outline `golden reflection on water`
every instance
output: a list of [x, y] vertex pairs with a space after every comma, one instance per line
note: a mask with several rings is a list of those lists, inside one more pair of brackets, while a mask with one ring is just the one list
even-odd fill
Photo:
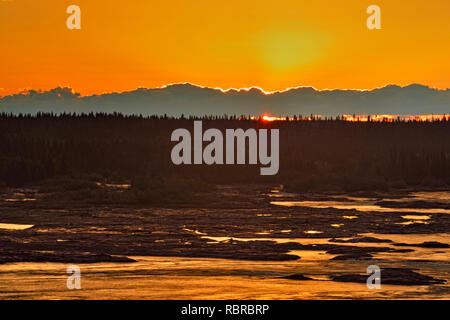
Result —
[[331, 208], [347, 210], [355, 210], [363, 212], [407, 212], [430, 213], [450, 213], [450, 209], [436, 208], [425, 208], [427, 209], [419, 208], [392, 208], [384, 207], [367, 202], [363, 201], [358, 202], [332, 201], [271, 201], [270, 204], [281, 206], [292, 207], [299, 206], [303, 207], [318, 208]]
[[402, 217], [403, 219], [412, 220], [427, 220], [431, 218], [430, 216], [422, 215], [403, 215]]
[[24, 230], [32, 227], [35, 225], [21, 224], [16, 224], [4, 223], [0, 223], [0, 229], [11, 230]]
[[435, 192], [431, 191], [432, 192], [429, 191], [425, 192], [413, 192], [409, 195], [414, 198], [413, 200], [434, 201], [438, 201], [442, 203], [450, 203], [450, 192], [448, 191], [439, 191]]
[[[373, 198], [349, 196], [346, 195], [342, 196], [331, 196], [332, 198], [336, 197], [348, 199], [348, 201], [271, 201], [270, 204], [281, 206], [292, 207], [298, 206], [316, 208], [331, 208], [351, 210], [355, 210], [363, 212], [413, 212], [430, 214], [435, 213], [450, 213], [450, 209], [440, 208], [393, 208], [385, 207], [375, 204], [381, 199]], [[437, 192], [411, 192], [405, 197], [382, 199], [394, 202], [408, 202], [413, 201], [436, 202], [446, 204], [450, 204], [450, 192], [446, 191], [441, 191]], [[350, 216], [344, 216], [344, 218], [350, 218]]]
[[[351, 283], [342, 283], [329, 281], [329, 274], [342, 272], [365, 273], [367, 262], [357, 262], [329, 261], [328, 257], [323, 251], [310, 252], [298, 251], [304, 256], [303, 260], [282, 262], [252, 261], [201, 258], [157, 257], [131, 257], [139, 261], [135, 263], [107, 263], [79, 264], [81, 271], [81, 290], [67, 290], [66, 285], [66, 269], [69, 264], [53, 263], [15, 263], [2, 266], [0, 276], [0, 298], [43, 299], [215, 299], [338, 299], [356, 298], [360, 299], [383, 298], [443, 298], [442, 292], [435, 288], [424, 286], [404, 286], [382, 285], [382, 290], [368, 290], [365, 284]], [[315, 280], [299, 281], [280, 278], [295, 273], [301, 273]]]
[[331, 224], [330, 226], [337, 228], [339, 228], [345, 225], [341, 223], [342, 224]]
[[409, 221], [394, 223], [395, 224], [401, 225], [405, 225], [422, 224], [429, 224], [431, 223], [426, 221], [420, 220], [409, 220]]
[[319, 234], [323, 233], [322, 231], [314, 230], [308, 230], [304, 231], [304, 233], [309, 234]]

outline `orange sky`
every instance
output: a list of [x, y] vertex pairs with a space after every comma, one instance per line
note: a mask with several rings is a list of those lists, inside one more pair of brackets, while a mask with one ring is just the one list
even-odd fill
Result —
[[[368, 89], [392, 83], [402, 85], [419, 83], [441, 88], [450, 88], [450, 1], [446, 0], [394, 0], [323, 0], [319, 1], [289, 0], [231, 0], [225, 1], [207, 0], [183, 1], [173, 0], [158, 1], [146, 0], [0, 0], [0, 38], [2, 45], [0, 52], [0, 96], [15, 93], [27, 88], [48, 89], [58, 86], [69, 86], [84, 95], [96, 93], [131, 90], [140, 87], [155, 87], [174, 82], [189, 82], [205, 86], [225, 88], [258, 86], [268, 91], [283, 89], [294, 86], [313, 86], [319, 89], [332, 88], [349, 88]], [[72, 4], [80, 5], [82, 12], [82, 30], [68, 30], [66, 26], [66, 7]], [[382, 30], [367, 30], [366, 25], [366, 7], [374, 3], [381, 7]]]

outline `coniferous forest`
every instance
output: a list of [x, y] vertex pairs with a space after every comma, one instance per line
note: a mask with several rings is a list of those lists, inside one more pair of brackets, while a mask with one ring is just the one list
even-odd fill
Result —
[[203, 128], [217, 128], [223, 132], [228, 128], [278, 128], [280, 132], [280, 163], [278, 175], [262, 177], [259, 173], [260, 165], [173, 165], [170, 157], [171, 149], [176, 143], [170, 140], [172, 131], [178, 128], [186, 128], [192, 132], [194, 118], [182, 118], [129, 116], [118, 114], [59, 114], [16, 115], [0, 114], [0, 188], [15, 187], [40, 186], [41, 191], [61, 191], [59, 197], [90, 198], [96, 190], [99, 181], [114, 183], [129, 184], [136, 201], [146, 202], [155, 197], [161, 197], [154, 190], [171, 190], [171, 198], [188, 197], [190, 192], [206, 190], [215, 184], [252, 183], [277, 183], [297, 192], [316, 191], [366, 191], [408, 188], [445, 188], [450, 186], [450, 123], [445, 120], [429, 122], [402, 121], [384, 122], [348, 122], [340, 119], [281, 121], [266, 122], [245, 117], [228, 116], [195, 118], [203, 121]]

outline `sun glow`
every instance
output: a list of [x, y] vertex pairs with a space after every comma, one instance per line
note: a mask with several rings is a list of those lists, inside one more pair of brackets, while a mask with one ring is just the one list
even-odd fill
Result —
[[263, 115], [262, 118], [263, 121], [269, 121], [267, 122], [278, 121], [287, 120], [286, 117], [282, 118], [283, 117], [275, 117], [267, 115]]
[[415, 121], [419, 122], [436, 121], [450, 120], [450, 115], [436, 115], [432, 114], [424, 115], [392, 115], [388, 114], [374, 115], [346, 115], [342, 115], [342, 119], [346, 121], [357, 122], [392, 122], [397, 120], [400, 121]]
[[322, 115], [312, 115], [308, 117], [296, 116], [292, 117], [284, 116], [272, 116], [265, 114], [259, 118], [254, 116], [250, 117], [251, 120], [260, 120], [265, 122], [282, 121], [301, 121], [324, 120], [339, 120], [351, 122], [390, 122], [401, 121], [422, 122], [445, 121], [450, 121], [450, 115], [443, 114], [439, 115], [432, 114], [424, 115], [395, 115], [391, 114], [369, 115], [348, 115], [344, 114], [340, 116], [334, 117], [326, 117]]
[[[116, 1], [111, 6], [107, 0], [94, 1], [80, 0], [81, 16], [81, 30], [67, 30], [65, 22], [67, 5], [65, 1], [44, 0], [38, 1], [25, 0], [21, 1], [0, 1], [2, 41], [9, 44], [8, 50], [0, 50], [0, 91], [2, 96], [14, 94], [24, 87], [47, 90], [54, 88], [58, 83], [76, 88], [82, 96], [112, 92], [124, 92], [142, 86], [153, 88], [169, 83], [187, 82], [200, 83], [208, 87], [233, 88], [262, 87], [267, 94], [302, 84], [322, 90], [329, 88], [345, 89], [349, 88], [372, 89], [391, 83], [403, 86], [412, 83], [425, 83], [434, 88], [448, 89], [450, 66], [447, 62], [450, 44], [442, 35], [449, 34], [448, 14], [450, 7], [449, 0], [413, 1], [415, 5], [405, 6], [401, 1], [383, 1], [383, 20], [387, 27], [380, 30], [368, 30], [365, 25], [367, 3], [358, 0], [332, 1], [283, 0], [277, 2], [264, 0], [255, 5], [254, 1], [150, 1], [132, 0], [124, 2]], [[367, 73], [367, 61], [371, 61], [371, 73]]]

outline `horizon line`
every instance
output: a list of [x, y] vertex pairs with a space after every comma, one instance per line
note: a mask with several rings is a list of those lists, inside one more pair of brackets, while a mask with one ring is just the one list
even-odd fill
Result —
[[0, 94], [0, 98], [2, 98], [19, 95], [24, 95], [28, 94], [32, 91], [39, 93], [44, 93], [52, 91], [56, 89], [70, 89], [73, 95], [74, 94], [78, 93], [79, 97], [88, 97], [105, 95], [110, 94], [121, 94], [136, 91], [142, 89], [146, 90], [163, 89], [173, 86], [180, 85], [188, 85], [199, 88], [216, 90], [225, 93], [232, 91], [240, 92], [243, 91], [248, 92], [255, 89], [266, 95], [270, 95], [284, 93], [293, 90], [306, 88], [310, 88], [318, 92], [335, 91], [339, 90], [342, 91], [352, 91], [367, 92], [385, 88], [391, 86], [396, 86], [402, 88], [404, 88], [415, 85], [426, 87], [438, 91], [448, 91], [450, 88], [442, 88], [432, 87], [429, 85], [418, 83], [411, 83], [403, 86], [396, 84], [388, 83], [384, 85], [375, 87], [369, 89], [351, 88], [329, 88], [319, 89], [313, 86], [303, 85], [294, 86], [279, 90], [268, 91], [258, 86], [242, 87], [240, 88], [230, 87], [226, 89], [216, 86], [216, 87], [201, 85], [191, 82], [174, 82], [159, 86], [151, 87], [147, 87], [139, 86], [132, 90], [114, 91], [105, 91], [100, 93], [96, 93], [83, 95], [70, 86], [60, 85], [50, 89], [39, 89], [25, 88], [15, 93], [4, 95]]

